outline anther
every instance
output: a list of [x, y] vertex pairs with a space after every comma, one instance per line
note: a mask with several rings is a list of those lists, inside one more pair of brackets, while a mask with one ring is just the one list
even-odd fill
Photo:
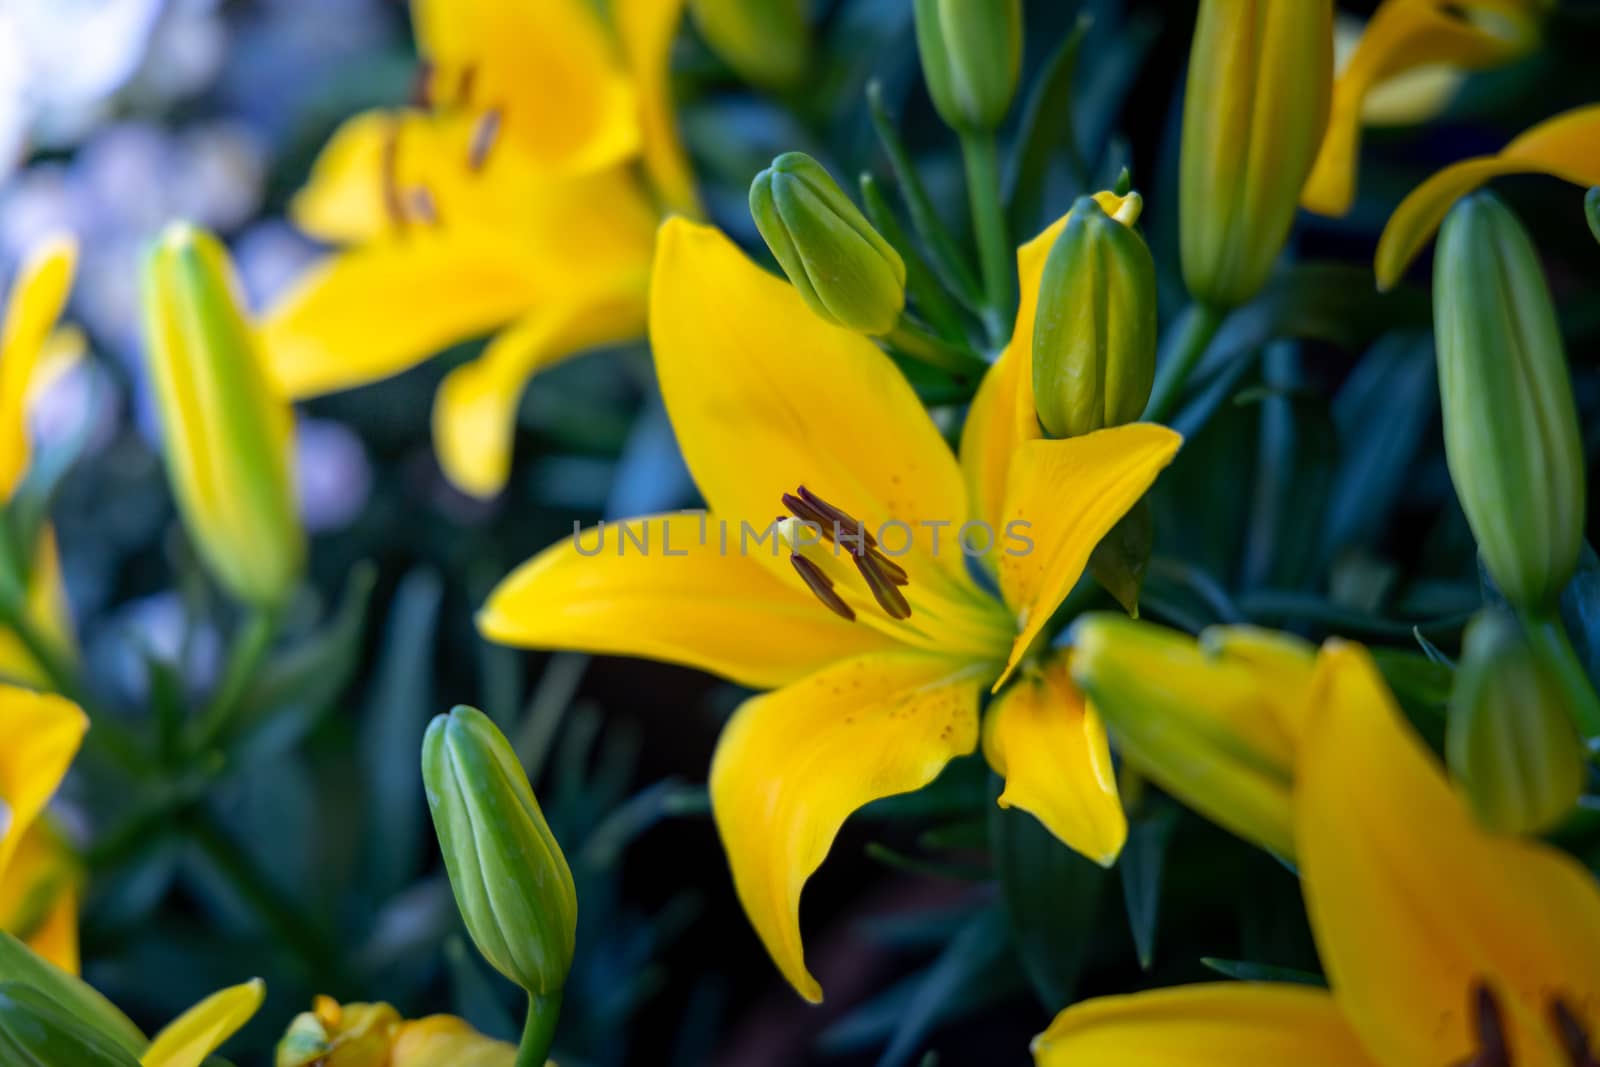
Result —
[[476, 64], [464, 67], [459, 76], [455, 104], [464, 108], [470, 104], [474, 90], [477, 74]]
[[1551, 1020], [1561, 1045], [1573, 1067], [1597, 1067], [1597, 1060], [1591, 1051], [1590, 1036], [1586, 1026], [1565, 1000], [1557, 996], [1550, 1003]]
[[435, 200], [427, 187], [419, 186], [412, 189], [410, 193], [410, 201], [412, 209], [416, 217], [428, 225], [436, 225], [440, 222]]
[[389, 128], [382, 147], [380, 166], [380, 177], [382, 197], [386, 213], [397, 227], [404, 227], [407, 219], [398, 179], [398, 163], [400, 123], [397, 119]]
[[425, 59], [420, 61], [414, 76], [410, 96], [411, 105], [423, 110], [431, 107], [434, 74], [436, 69], [430, 61]]
[[1457, 1067], [1512, 1067], [1507, 1046], [1503, 1020], [1498, 999], [1487, 983], [1479, 981], [1472, 989], [1472, 1016], [1480, 1050], [1472, 1057], [1462, 1063]]
[[469, 151], [469, 169], [474, 172], [479, 171], [486, 161], [489, 153], [497, 141], [501, 123], [501, 113], [499, 109], [493, 109], [481, 116], [474, 130]]
[[852, 608], [846, 604], [835, 590], [832, 582], [815, 563], [798, 554], [791, 554], [790, 561], [796, 571], [816, 597], [833, 612], [848, 621], [854, 621], [856, 617]]
[[911, 614], [909, 603], [899, 587], [883, 569], [879, 557], [874, 553], [869, 552], [858, 555], [852, 554], [851, 558], [877, 602], [890, 617], [899, 620], [909, 618]]

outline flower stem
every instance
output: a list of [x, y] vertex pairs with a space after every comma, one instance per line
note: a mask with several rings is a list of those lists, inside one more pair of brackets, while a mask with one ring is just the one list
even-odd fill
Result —
[[974, 382], [981, 378], [988, 365], [980, 356], [968, 349], [951, 343], [933, 335], [906, 316], [902, 316], [893, 329], [882, 339], [890, 346], [904, 355]]
[[1570, 712], [1574, 722], [1592, 752], [1600, 749], [1600, 700], [1559, 616], [1521, 612], [1521, 617], [1528, 640], [1544, 655], [1554, 670], [1569, 703]]
[[278, 613], [271, 609], [255, 609], [234, 639], [225, 673], [210, 702], [195, 721], [192, 732], [194, 751], [203, 751], [213, 745], [225, 734], [277, 631]]
[[545, 996], [530, 993], [528, 1010], [523, 1034], [517, 1052], [515, 1067], [544, 1067], [548, 1061], [562, 1004], [563, 990], [558, 990]]
[[1214, 338], [1223, 320], [1223, 313], [1211, 307], [1197, 302], [1192, 304], [1182, 313], [1174, 330], [1166, 355], [1159, 364], [1151, 396], [1142, 417], [1144, 422], [1165, 422], [1170, 419], [1189, 377]]
[[996, 141], [992, 132], [962, 134], [961, 143], [985, 295], [984, 320], [992, 343], [998, 346], [1006, 341], [1015, 309], [1014, 254], [1009, 237], [1001, 195], [1001, 179]]

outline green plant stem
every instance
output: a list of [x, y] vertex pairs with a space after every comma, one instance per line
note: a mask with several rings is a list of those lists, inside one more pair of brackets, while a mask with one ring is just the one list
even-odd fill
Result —
[[517, 1052], [515, 1067], [543, 1067], [548, 1061], [562, 1004], [563, 990], [559, 990], [544, 996], [530, 993], [528, 1010], [523, 1034]]
[[884, 338], [885, 342], [906, 356], [975, 382], [981, 378], [989, 365], [973, 351], [952, 344], [930, 333], [903, 315], [893, 329]]
[[1015, 256], [1009, 237], [1002, 194], [997, 144], [992, 132], [961, 134], [961, 143], [984, 289], [984, 319], [991, 343], [998, 346], [1005, 342], [1009, 334], [1016, 303]]
[[1592, 752], [1600, 749], [1600, 700], [1560, 618], [1540, 613], [1521, 611], [1520, 616], [1528, 639], [1555, 670], [1569, 703], [1569, 709], [1575, 724]]
[[1142, 417], [1144, 422], [1167, 422], [1173, 414], [1188, 379], [1218, 331], [1224, 318], [1223, 312], [1197, 302], [1190, 305], [1181, 315], [1166, 354], [1158, 368], [1151, 396]]
[[260, 608], [254, 610], [235, 637], [230, 652], [227, 668], [211, 700], [195, 721], [192, 732], [193, 751], [202, 751], [214, 745], [225, 734], [277, 631], [279, 613], [274, 609]]

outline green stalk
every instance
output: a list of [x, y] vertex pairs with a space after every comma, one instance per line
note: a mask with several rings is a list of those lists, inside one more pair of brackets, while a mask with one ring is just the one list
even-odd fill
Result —
[[1168, 352], [1159, 364], [1151, 396], [1141, 419], [1148, 422], [1166, 422], [1171, 418], [1189, 377], [1214, 338], [1225, 317], [1223, 313], [1209, 306], [1196, 302], [1191, 304], [1181, 315], [1175, 328]]
[[515, 1067], [544, 1067], [548, 1061], [563, 1000], [563, 989], [544, 996], [530, 993], [528, 1010], [523, 1034], [517, 1052]]
[[242, 699], [256, 675], [277, 631], [278, 612], [270, 609], [255, 609], [235, 637], [224, 676], [210, 702], [195, 721], [192, 731], [193, 751], [202, 751], [214, 745], [226, 732]]
[[961, 134], [961, 145], [984, 286], [984, 321], [992, 344], [998, 346], [1006, 342], [1016, 308], [1015, 253], [1010, 241], [1001, 190], [1001, 178], [996, 140], [992, 132]]
[[1592, 752], [1600, 750], [1600, 701], [1581, 661], [1572, 645], [1565, 627], [1559, 617], [1529, 612], [1519, 612], [1528, 639], [1556, 671], [1562, 687], [1568, 699], [1570, 712], [1574, 722]]
[[952, 344], [928, 332], [903, 314], [893, 329], [882, 340], [903, 355], [975, 382], [981, 379], [989, 364], [969, 349]]

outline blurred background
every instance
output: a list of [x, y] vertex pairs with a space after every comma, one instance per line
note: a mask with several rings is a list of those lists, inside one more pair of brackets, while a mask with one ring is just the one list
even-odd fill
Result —
[[[879, 805], [851, 823], [805, 897], [808, 954], [830, 1000], [812, 1010], [779, 980], [739, 911], [707, 811], [703, 781], [719, 726], [744, 693], [691, 671], [635, 661], [523, 654], [482, 643], [470, 617], [495, 579], [581, 523], [696, 504], [641, 347], [610, 351], [551, 370], [524, 396], [511, 485], [488, 504], [457, 493], [438, 472], [428, 433], [434, 387], [480, 346], [468, 345], [393, 379], [305, 404], [298, 410], [298, 493], [312, 541], [311, 574], [243, 750], [206, 780], [131, 798], [89, 761], [69, 780], [61, 810], [89, 870], [83, 937], [85, 976], [151, 1030], [211, 989], [257, 974], [269, 980], [268, 1004], [233, 1048], [239, 1067], [266, 1064], [282, 1027], [318, 993], [463, 1015], [485, 1032], [514, 1039], [520, 1004], [464, 941], [427, 821], [416, 757], [425, 721], [457, 702], [483, 707], [514, 739], [579, 877], [581, 928], [559, 1049], [562, 1064], [903, 1064], [935, 1048], [941, 1063], [1026, 1064], [1028, 1040], [1069, 997], [1315, 961], [1292, 874], [1153, 793], [1135, 805], [1133, 837], [1119, 872], [1104, 874], [1053, 845], [1027, 816], [998, 813], [981, 759], [959, 760], [932, 790]], [[73, 454], [53, 508], [80, 640], [98, 697], [131, 719], [215, 685], [235, 619], [196, 565], [171, 508], [139, 351], [137, 265], [140, 248], [168, 219], [191, 218], [225, 236], [260, 307], [320, 253], [282, 214], [330, 132], [358, 109], [406, 102], [417, 71], [407, 12], [400, 0], [0, 0], [0, 273], [50, 231], [77, 233], [83, 257], [69, 312], [93, 355], [45, 396], [34, 418], [45, 447]], [[1515, 66], [1470, 79], [1441, 118], [1424, 128], [1372, 133], [1356, 211], [1340, 222], [1302, 217], [1294, 255], [1347, 297], [1257, 313], [1311, 318], [1304, 342], [1261, 346], [1262, 322], [1238, 321], [1240, 358], [1208, 370], [1196, 436], [1162, 486], [1146, 615], [1187, 629], [1242, 617], [1318, 635], [1351, 632], [1424, 664], [1416, 637], [1449, 650], [1479, 595], [1473, 547], [1443, 469], [1426, 302], [1417, 288], [1381, 301], [1371, 294], [1370, 258], [1378, 229], [1404, 193], [1444, 161], [1493, 150], [1536, 119], [1600, 97], [1600, 13], [1583, 1], [1562, 5], [1543, 51]], [[886, 169], [863, 104], [867, 80], [879, 78], [948, 224], [964, 226], [959, 154], [921, 89], [908, 0], [815, 0], [809, 72], [789, 91], [762, 91], [735, 75], [686, 21], [675, 58], [680, 120], [713, 219], [748, 247], [760, 251], [744, 202], [749, 181], [777, 152], [803, 148], [841, 175]], [[1041, 0], [1027, 4], [1026, 88], [1085, 12], [1092, 15], [1040, 213], [1018, 227], [1027, 236], [1128, 165], [1176, 312], [1176, 118], [1194, 3]], [[1537, 179], [1501, 183], [1545, 252], [1566, 320], [1591, 457], [1600, 444], [1598, 257], [1577, 196], [1551, 197]], [[1407, 703], [1435, 726], [1440, 697], [1419, 665]]]

